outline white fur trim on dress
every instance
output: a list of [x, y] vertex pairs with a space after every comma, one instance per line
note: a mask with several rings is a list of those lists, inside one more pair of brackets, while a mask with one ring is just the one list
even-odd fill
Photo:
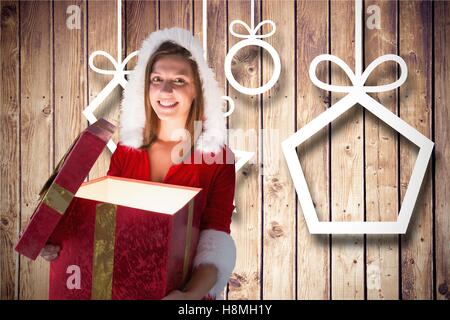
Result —
[[227, 137], [225, 118], [223, 117], [221, 93], [213, 72], [204, 59], [203, 50], [200, 40], [192, 35], [190, 31], [180, 28], [171, 28], [153, 32], [144, 40], [141, 48], [139, 51], [137, 64], [129, 76], [128, 82], [124, 90], [121, 107], [120, 124], [120, 140], [122, 144], [132, 147], [137, 148], [141, 147], [143, 143], [143, 133], [145, 122], [145, 106], [144, 99], [145, 71], [146, 65], [151, 56], [159, 47], [165, 41], [170, 40], [182, 46], [191, 52], [192, 59], [196, 61], [199, 69], [199, 73], [202, 84], [202, 88], [204, 100], [204, 109], [205, 119], [203, 123], [202, 131], [196, 144], [196, 149], [204, 153], [214, 152], [218, 152], [225, 143]]
[[217, 280], [215, 284], [207, 294], [218, 299], [222, 298], [221, 294], [226, 286], [228, 281], [235, 266], [236, 260], [236, 247], [233, 239], [228, 233], [211, 229], [208, 229], [201, 231], [196, 254], [194, 259], [193, 266], [194, 269], [201, 264], [212, 264], [217, 268], [218, 272]]

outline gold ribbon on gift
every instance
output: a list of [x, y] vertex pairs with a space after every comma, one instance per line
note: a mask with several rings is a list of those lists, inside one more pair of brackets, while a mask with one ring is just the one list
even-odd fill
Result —
[[184, 256], [184, 258], [182, 280], [184, 286], [185, 282], [189, 269], [189, 265], [190, 249], [192, 238], [192, 234], [193, 214], [194, 200], [191, 200], [188, 205], [188, 217], [186, 233], [186, 240]]
[[110, 300], [112, 297], [112, 282], [113, 276], [114, 254], [115, 233], [116, 225], [116, 217], [117, 205], [106, 203], [101, 203], [96, 205], [96, 214], [94, 238], [94, 249], [92, 273], [92, 284], [91, 299], [96, 300]]
[[74, 147], [81, 134], [80, 133], [66, 152], [62, 157], [55, 168], [50, 176], [44, 184], [39, 193], [38, 203], [42, 202], [59, 213], [64, 214], [66, 210], [75, 195], [68, 190], [54, 182], [57, 175], [61, 169], [68, 155]]
[[74, 196], [74, 194], [62, 187], [56, 183], [52, 183], [49, 188], [45, 192], [42, 198], [42, 202], [62, 215], [64, 214], [67, 208], [70, 204]]
[[[94, 249], [92, 273], [92, 284], [91, 299], [96, 300], [107, 300], [112, 299], [112, 288], [114, 257], [114, 252], [117, 205], [106, 203], [97, 204], [96, 211], [96, 215], [94, 237]], [[194, 200], [191, 200], [188, 205], [188, 213], [186, 235], [186, 241], [184, 255], [182, 279], [184, 285], [189, 271], [190, 250], [192, 239], [193, 216], [194, 208]]]

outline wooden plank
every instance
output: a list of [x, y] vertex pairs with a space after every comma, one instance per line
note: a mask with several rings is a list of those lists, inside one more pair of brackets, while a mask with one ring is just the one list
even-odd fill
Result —
[[[118, 24], [117, 9], [117, 1], [87, 1], [88, 13], [87, 28], [88, 32], [87, 37], [87, 55], [86, 60], [95, 50], [102, 50], [108, 53], [115, 59], [117, 59]], [[119, 84], [100, 105], [94, 113], [97, 119], [104, 118], [118, 127], [120, 111], [119, 108], [122, 88]], [[109, 75], [98, 74], [88, 67], [88, 103], [91, 103], [96, 96], [102, 91], [113, 77]], [[106, 147], [89, 173], [89, 179], [94, 179], [106, 175], [109, 165], [111, 153]], [[114, 68], [110, 61], [103, 57], [98, 57], [94, 59], [94, 63], [99, 69], [113, 70]], [[118, 141], [119, 131], [117, 127], [112, 139], [116, 142]], [[126, 28], [122, 28], [122, 53], [125, 48], [123, 35]], [[123, 25], [125, 16], [124, 9], [122, 9], [122, 25]], [[122, 59], [125, 58], [123, 52]], [[121, 3], [123, 8], [125, 4]]]
[[[55, 153], [55, 163], [58, 163], [79, 133], [87, 127], [87, 123], [85, 117], [81, 114], [87, 103], [87, 58], [85, 54], [86, 50], [86, 3], [83, 1], [66, 0], [54, 2], [54, 44], [55, 48], [54, 59], [54, 72], [55, 112], [54, 121], [55, 139], [54, 143]], [[66, 13], [70, 6], [75, 6], [79, 8], [78, 27], [74, 28], [69, 28], [66, 22], [75, 23], [70, 17], [75, 14], [72, 10], [70, 14]]]
[[[22, 192], [21, 207], [21, 230], [25, 227], [37, 204], [38, 194], [43, 185], [50, 175], [54, 164], [53, 157], [53, 129], [52, 68], [53, 64], [52, 57], [52, 3], [47, 1], [38, 2], [20, 1], [20, 77], [21, 133], [20, 141], [21, 151], [21, 188]], [[20, 278], [19, 299], [46, 299], [48, 295], [48, 262], [39, 257], [34, 261], [22, 256], [19, 258], [20, 268]]]
[[[258, 138], [261, 133], [259, 120], [261, 115], [260, 104], [260, 96], [249, 96], [239, 92], [229, 85], [227, 94], [235, 101], [236, 109], [229, 118], [229, 126], [232, 130], [229, 136], [229, 144], [231, 148], [254, 152], [254, 158], [236, 174], [236, 193], [235, 200], [236, 210], [231, 227], [231, 233], [235, 241], [237, 249], [237, 259], [235, 268], [229, 283], [228, 299], [236, 300], [251, 299], [261, 299], [261, 276], [262, 268], [260, 264], [261, 256], [262, 200], [260, 176], [263, 174], [259, 165], [261, 159], [259, 155], [261, 146]], [[232, 72], [237, 82], [246, 87], [258, 87], [260, 82], [261, 58], [258, 48], [254, 47], [244, 47], [233, 57]], [[228, 24], [237, 19], [250, 23], [251, 11], [250, 1], [228, 1]], [[226, 32], [229, 44], [228, 49], [242, 40], [229, 33], [227, 25]], [[260, 17], [259, 3], [255, 2], [255, 16]], [[245, 28], [238, 27], [235, 31], [245, 34]]]
[[[398, 164], [396, 155], [398, 151], [397, 132], [369, 112], [365, 110], [365, 139], [366, 201], [366, 221], [396, 221], [399, 209], [398, 200], [397, 168]], [[398, 299], [399, 270], [398, 255], [398, 235], [367, 235], [366, 269], [367, 299]], [[376, 13], [366, 10], [375, 7], [375, 11], [379, 9], [380, 29], [375, 28], [371, 29], [365, 27], [365, 56], [366, 66], [381, 55], [388, 54], [397, 54], [397, 2], [372, 0], [364, 2], [366, 15], [365, 21], [376, 17]], [[374, 71], [367, 81], [367, 85], [377, 85], [394, 82], [397, 78], [397, 65], [393, 63], [385, 63]], [[393, 113], [397, 113], [397, 94], [395, 90], [389, 92], [370, 94]]]
[[[363, 112], [361, 106], [357, 105], [332, 123], [331, 134], [331, 181], [332, 221], [362, 221], [364, 217], [363, 170]], [[332, 235], [332, 299], [364, 299], [364, 237], [360, 235]], [[331, 1], [330, 13], [331, 25], [331, 54], [338, 56], [354, 70], [354, 59], [355, 45], [353, 41], [355, 32], [354, 19], [354, 1]], [[335, 65], [331, 63], [331, 83], [336, 85], [350, 82], [344, 72]], [[345, 95], [333, 93], [331, 101], [333, 105]]]
[[0, 5], [1, 13], [0, 51], [1, 75], [0, 98], [1, 107], [0, 112], [1, 125], [0, 130], [0, 147], [2, 151], [0, 155], [0, 209], [0, 300], [7, 300], [18, 299], [18, 255], [13, 248], [18, 238], [18, 233], [20, 213], [20, 130], [19, 77], [19, 39], [18, 35], [19, 19], [19, 6], [17, 1], [1, 1]]
[[[401, 1], [399, 6], [400, 14], [400, 54], [406, 62], [409, 71], [407, 80], [400, 90], [400, 117], [425, 135], [431, 138], [432, 92], [431, 82], [432, 76], [431, 62], [432, 56], [432, 2], [426, 1], [417, 1], [405, 2]], [[406, 235], [401, 237], [401, 245], [402, 299], [431, 299], [433, 295], [433, 234], [431, 180], [429, 169], [423, 181], [421, 190]], [[400, 142], [400, 173], [401, 199], [403, 199], [417, 155], [417, 147], [401, 137]]]
[[[141, 48], [143, 40], [153, 31], [157, 30], [158, 22], [157, 10], [158, 6], [157, 0], [140, 0], [138, 1], [127, 1], [125, 13], [126, 15], [126, 25], [124, 31], [126, 43], [126, 53], [127, 55]], [[127, 64], [127, 70], [133, 70], [138, 58], [134, 58]]]
[[192, 31], [193, 27], [193, 19], [192, 0], [175, 0], [171, 1], [160, 1], [160, 15], [159, 19], [160, 25], [160, 29], [176, 27], [184, 28]]
[[450, 212], [450, 173], [448, 169], [448, 159], [450, 159], [450, 133], [449, 129], [450, 117], [450, 93], [448, 93], [448, 80], [450, 76], [450, 61], [448, 57], [450, 56], [450, 3], [445, 1], [434, 2], [435, 26], [435, 32], [434, 36], [435, 44], [435, 142], [435, 180], [435, 190], [436, 194], [435, 199], [435, 230], [436, 238], [435, 242], [436, 246], [436, 295], [437, 299], [450, 299], [450, 292], [448, 288], [450, 284], [450, 218], [448, 213]]
[[[227, 51], [227, 32], [228, 34], [226, 11], [226, 0], [209, 0], [207, 3], [207, 30], [206, 34], [207, 40], [206, 48], [207, 52], [207, 63], [213, 70], [216, 78], [224, 95], [226, 94], [227, 82], [224, 71], [224, 62]], [[203, 44], [203, 8], [202, 4], [203, 0], [193, 0], [194, 12], [194, 34]]]
[[[301, 128], [327, 109], [329, 105], [329, 93], [316, 87], [310, 80], [308, 72], [311, 61], [318, 55], [328, 53], [328, 1], [311, 1], [304, 0], [297, 2], [297, 79], [296, 83], [297, 89], [297, 129]], [[329, 243], [330, 235], [310, 235], [301, 208], [298, 204], [297, 251], [297, 276], [298, 284], [297, 291], [298, 299], [330, 299], [330, 263], [329, 256], [330, 252]], [[309, 188], [320, 221], [329, 221], [329, 156], [329, 131], [327, 127], [299, 148], [299, 157]], [[322, 81], [328, 82], [328, 74], [329, 68], [326, 63], [322, 63], [317, 73]]]
[[[55, 48], [54, 61], [55, 123], [54, 122], [55, 138], [55, 162], [58, 163], [79, 133], [87, 127], [87, 123], [85, 118], [81, 113], [86, 106], [87, 98], [87, 77], [86, 73], [87, 59], [85, 55], [86, 47], [86, 3], [81, 0], [65, 0], [54, 2], [54, 44]], [[67, 10], [69, 6], [75, 6], [79, 8], [79, 28], [69, 28], [66, 23], [68, 18], [73, 14], [67, 14]]]
[[[193, 19], [193, 28], [194, 36], [198, 38], [206, 51], [206, 60], [208, 64], [212, 69], [221, 89], [222, 96], [227, 94], [226, 78], [224, 71], [224, 62], [227, 49], [227, 35], [226, 4], [226, 0], [213, 0], [207, 1], [206, 12], [206, 21], [205, 25], [206, 29], [206, 43], [204, 43], [203, 30], [203, 0], [193, 0], [193, 7], [194, 14]], [[227, 299], [227, 287], [223, 293], [223, 297]], [[231, 234], [234, 238], [235, 233]]]
[[[263, 159], [264, 163], [263, 182], [263, 219], [264, 223], [263, 244], [263, 299], [296, 299], [296, 285], [295, 254], [296, 250], [295, 235], [295, 190], [281, 148], [281, 142], [295, 132], [295, 54], [295, 12], [294, 1], [285, 1], [281, 7], [277, 1], [263, 1], [261, 20], [271, 19], [277, 26], [277, 32], [272, 36], [265, 39], [270, 45], [277, 49], [283, 68], [286, 72], [282, 72], [278, 81], [271, 89], [263, 94]], [[273, 60], [267, 51], [263, 50], [262, 84], [267, 83], [273, 74]], [[263, 27], [263, 33], [268, 33], [272, 29], [267, 25]]]

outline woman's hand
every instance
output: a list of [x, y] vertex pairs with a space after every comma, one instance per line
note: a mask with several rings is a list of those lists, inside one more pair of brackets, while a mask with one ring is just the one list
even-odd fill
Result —
[[199, 300], [206, 296], [208, 292], [213, 286], [217, 279], [217, 268], [212, 265], [201, 265], [194, 269], [193, 273], [189, 281], [182, 291], [178, 290], [175, 290], [171, 292], [165, 297], [161, 300]]
[[175, 290], [171, 292], [161, 300], [193, 300], [193, 297], [189, 294], [191, 293], [181, 291], [179, 290]]
[[60, 247], [57, 245], [46, 244], [44, 248], [42, 250], [40, 254], [44, 259], [48, 261], [52, 261], [56, 259], [60, 250]]

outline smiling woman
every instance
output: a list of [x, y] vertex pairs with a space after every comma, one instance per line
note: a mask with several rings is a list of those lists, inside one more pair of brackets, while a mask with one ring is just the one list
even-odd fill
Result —
[[163, 141], [173, 141], [174, 137], [180, 130], [186, 129], [191, 139], [191, 148], [194, 144], [194, 122], [203, 120], [204, 106], [201, 83], [197, 63], [191, 57], [191, 53], [185, 48], [171, 41], [167, 41], [162, 43], [149, 60], [145, 69], [145, 85], [144, 90], [145, 108], [147, 121], [144, 130], [144, 145], [150, 146], [157, 138]]
[[[225, 145], [227, 132], [222, 109], [221, 94], [213, 73], [204, 59], [203, 49], [199, 41], [187, 30], [175, 28], [153, 32], [144, 42], [139, 54], [138, 62], [125, 89], [122, 103], [120, 141], [116, 150], [112, 157], [108, 175], [202, 188], [198, 203], [201, 214], [200, 232], [191, 275], [184, 287], [169, 293], [165, 299], [209, 299], [220, 298], [234, 267], [236, 255], [234, 242], [230, 235], [231, 216], [234, 209], [235, 175], [234, 153]], [[212, 163], [207, 160], [212, 154], [217, 161]], [[178, 146], [183, 146], [180, 154]], [[203, 159], [200, 163], [193, 159]]]
[[[199, 41], [187, 30], [176, 28], [170, 28], [151, 33], [139, 52], [138, 62], [130, 77], [123, 94], [120, 119], [120, 140], [111, 158], [110, 165], [107, 175], [184, 186], [201, 188], [194, 210], [199, 217], [200, 224], [193, 227], [200, 229], [199, 235], [192, 238], [192, 244], [197, 246], [189, 258], [191, 268], [183, 285], [172, 292], [166, 292], [165, 299], [219, 299], [235, 265], [236, 257], [236, 250], [234, 242], [230, 235], [231, 216], [234, 209], [235, 175], [234, 153], [225, 145], [226, 135], [226, 126], [222, 111], [221, 97], [217, 82], [203, 57], [203, 50]], [[60, 247], [47, 246], [41, 255], [49, 261], [57, 258]], [[173, 155], [179, 144], [189, 147], [183, 149], [182, 160], [175, 164]], [[157, 261], [148, 260], [148, 269]], [[197, 135], [197, 123], [202, 128]], [[127, 188], [128, 195], [134, 191]], [[214, 162], [210, 162], [212, 154]], [[200, 163], [194, 160], [201, 159]], [[194, 137], [194, 124], [196, 132]]]
[[[180, 139], [189, 139], [191, 149], [195, 140], [190, 138], [193, 136], [194, 121], [200, 121], [203, 114], [203, 98], [198, 104], [197, 92], [201, 94], [201, 88], [196, 61], [189, 60], [190, 54], [186, 49], [172, 42], [167, 41], [163, 43], [148, 62], [146, 67], [145, 84], [145, 106], [147, 122], [143, 133], [148, 139], [148, 143], [143, 142], [148, 151], [150, 161], [153, 165], [151, 172], [151, 181], [162, 182], [167, 174], [170, 167], [179, 160], [175, 159], [174, 147], [181, 142]], [[191, 128], [185, 132], [185, 127]], [[180, 137], [180, 133], [185, 135]]]

